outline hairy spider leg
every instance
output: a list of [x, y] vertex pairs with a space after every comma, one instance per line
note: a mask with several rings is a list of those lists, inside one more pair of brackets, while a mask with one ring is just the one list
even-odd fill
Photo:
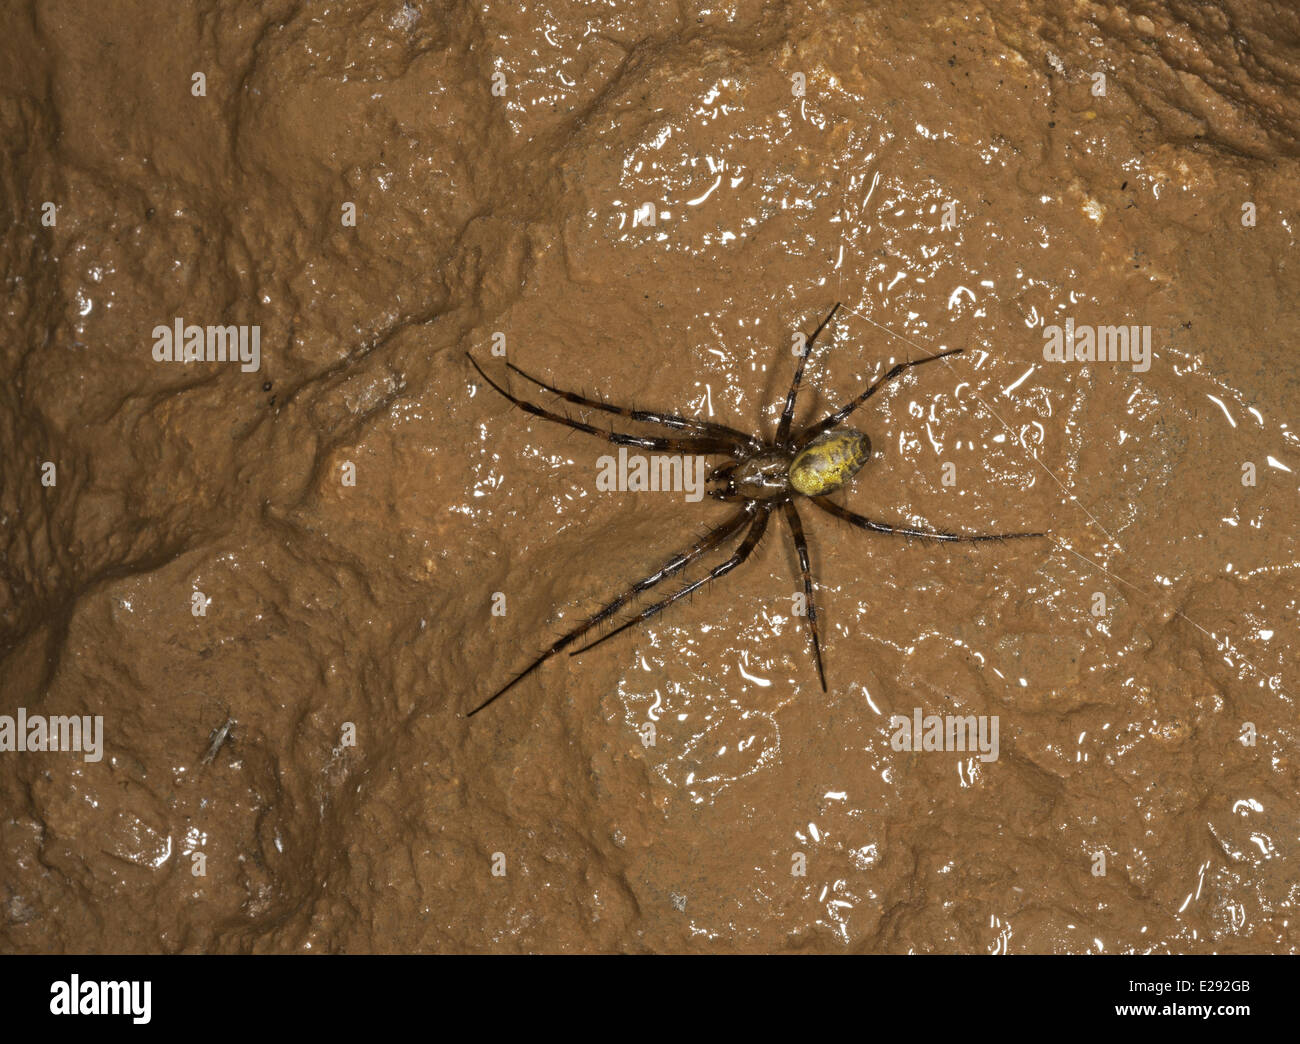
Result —
[[610, 617], [635, 596], [653, 587], [683, 569], [693, 561], [719, 546], [741, 529], [753, 516], [755, 508], [748, 503], [744, 508], [720, 527], [700, 539], [687, 550], [673, 556], [659, 570], [640, 580], [583, 622], [568, 632], [487, 700], [469, 712], [465, 717], [471, 717], [488, 706], [539, 667], [543, 662], [563, 649], [589, 630]]
[[811, 355], [816, 338], [829, 323], [842, 305], [838, 301], [809, 339], [798, 361], [775, 438], [775, 444], [783, 448], [786, 444], [790, 433], [796, 400], [807, 359]]
[[734, 455], [737, 446], [731, 441], [699, 435], [690, 435], [674, 438], [654, 436], [639, 436], [604, 430], [544, 408], [515, 396], [492, 380], [467, 352], [467, 357], [481, 377], [500, 394], [525, 412], [607, 440], [615, 444], [635, 446], [653, 450], [668, 450], [693, 453], [699, 455]]
[[754, 437], [722, 424], [664, 412], [636, 410], [593, 399], [554, 387], [527, 373], [514, 364], [507, 362], [508, 368], [539, 387], [572, 403], [629, 418], [635, 421], [656, 424], [679, 430], [685, 430], [733, 440], [738, 447], [747, 446], [757, 448], [759, 443]]
[[872, 520], [824, 498], [808, 498], [823, 510], [853, 525], [865, 530], [904, 536], [954, 542], [981, 542], [1045, 536], [1043, 532], [1024, 532], [997, 534], [966, 534], [937, 530], [924, 530], [907, 527], [890, 525]]
[[930, 356], [897, 364], [860, 395], [818, 423], [804, 430], [798, 438], [799, 449], [805, 446], [818, 436], [836, 427], [876, 392], [879, 388], [911, 367], [934, 361], [962, 352], [963, 348], [956, 348]]
[[793, 500], [787, 500], [782, 507], [792, 535], [799, 561], [806, 598], [806, 618], [822, 691], [827, 692], [827, 687], [820, 647], [818, 619], [814, 597], [814, 589], [810, 566], [808, 548], [800, 518]]
[[714, 568], [705, 576], [685, 586], [666, 598], [647, 607], [631, 619], [612, 631], [570, 654], [576, 656], [657, 614], [676, 601], [694, 591], [706, 583], [720, 578], [740, 565], [748, 558], [762, 537], [773, 507], [768, 503], [759, 507], [758, 512], [748, 533], [733, 556]]

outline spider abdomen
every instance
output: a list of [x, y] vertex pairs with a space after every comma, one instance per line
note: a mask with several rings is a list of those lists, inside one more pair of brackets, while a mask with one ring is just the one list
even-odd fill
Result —
[[847, 428], [829, 432], [816, 438], [798, 452], [789, 466], [789, 484], [800, 493], [812, 497], [825, 495], [838, 489], [851, 479], [870, 458], [870, 441], [865, 434]]

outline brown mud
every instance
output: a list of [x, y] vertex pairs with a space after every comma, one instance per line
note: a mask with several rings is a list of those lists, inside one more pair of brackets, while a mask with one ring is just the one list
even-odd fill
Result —
[[[1300, 154], [1300, 19], [1291, 5], [1254, 0], [1153, 3], [668, 4], [230, 3], [199, 5], [28, 0], [7, 6], [0, 70], [6, 300], [0, 319], [0, 715], [103, 715], [103, 760], [68, 752], [0, 751], [0, 951], [491, 951], [1294, 952], [1300, 849], [1296, 713], [1298, 409], [1295, 232]], [[680, 494], [597, 490], [602, 442], [512, 410], [469, 368], [466, 351], [500, 374], [497, 332], [515, 363], [559, 386], [771, 433], [794, 361], [790, 345], [839, 299], [845, 307], [811, 362], [798, 421], [818, 418], [902, 359], [957, 346], [965, 353], [912, 371], [854, 415], [876, 454], [840, 501], [879, 520], [983, 532], [1048, 529], [1050, 540], [949, 546], [856, 531], [805, 503], [830, 690], [822, 694], [795, 605], [797, 562], [779, 518], [750, 562], [655, 620], [578, 658], [559, 656], [471, 722], [463, 717], [561, 633], [730, 511]], [[155, 362], [152, 329], [175, 321], [260, 326], [261, 367]], [[1151, 365], [1045, 361], [1043, 323], [1149, 326]], [[891, 717], [996, 715], [1000, 756], [892, 749]]]

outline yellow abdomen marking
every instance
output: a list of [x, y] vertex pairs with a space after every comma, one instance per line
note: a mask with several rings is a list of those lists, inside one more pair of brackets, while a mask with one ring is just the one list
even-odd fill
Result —
[[796, 455], [790, 466], [789, 474], [791, 487], [808, 496], [820, 496], [834, 491], [851, 479], [870, 458], [870, 443], [867, 435], [848, 429], [825, 433], [813, 440]]

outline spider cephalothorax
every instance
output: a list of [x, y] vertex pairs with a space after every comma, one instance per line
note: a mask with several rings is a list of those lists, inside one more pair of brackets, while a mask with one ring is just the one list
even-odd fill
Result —
[[540, 666], [543, 662], [618, 613], [630, 601], [745, 531], [735, 552], [705, 575], [645, 608], [613, 630], [570, 654], [574, 656], [645, 620], [711, 580], [718, 579], [744, 562], [762, 539], [772, 512], [779, 508], [786, 519], [799, 561], [806, 601], [809, 636], [822, 689], [827, 689], [820, 647], [819, 627], [807, 546], [796, 504], [801, 498], [844, 521], [870, 531], [945, 541], [985, 541], [1037, 536], [1042, 533], [966, 534], [898, 526], [870, 520], [826, 498], [854, 478], [871, 456], [868, 436], [841, 423], [883, 385], [909, 368], [959, 353], [959, 348], [895, 365], [853, 400], [816, 423], [797, 432], [793, 430], [793, 412], [805, 365], [817, 337], [840, 308], [838, 302], [810, 337], [798, 362], [774, 438], [766, 440], [718, 423], [667, 413], [624, 408], [557, 389], [508, 364], [510, 370], [566, 401], [680, 433], [672, 436], [627, 434], [609, 431], [519, 399], [488, 377], [471, 357], [471, 363], [488, 385], [528, 413], [592, 434], [619, 445], [729, 457], [708, 475], [708, 491], [715, 499], [740, 503], [740, 510], [720, 527], [676, 555], [564, 635], [490, 697], [468, 713], [475, 715]]

